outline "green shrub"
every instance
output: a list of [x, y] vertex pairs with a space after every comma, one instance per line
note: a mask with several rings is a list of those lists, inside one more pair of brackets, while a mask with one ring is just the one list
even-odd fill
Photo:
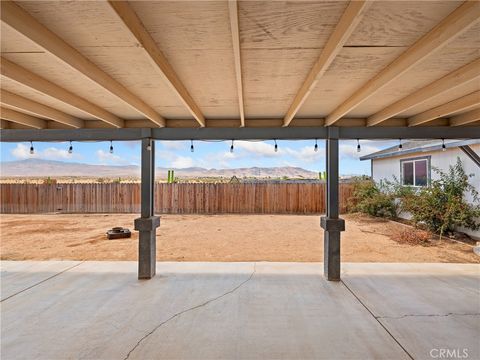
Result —
[[353, 194], [349, 201], [349, 207], [352, 211], [365, 213], [373, 216], [389, 218], [393, 218], [397, 217], [398, 207], [396, 203], [394, 194], [386, 184], [377, 184], [370, 180], [356, 179], [353, 184], [354, 187]]
[[[448, 232], [452, 232], [455, 227], [464, 227], [472, 230], [476, 230], [480, 228], [480, 224], [476, 218], [480, 218], [480, 206], [478, 194], [474, 187], [469, 183], [469, 179], [473, 174], [467, 175], [464, 170], [460, 159], [458, 157], [456, 164], [449, 167], [447, 173], [435, 168], [433, 169], [439, 176], [439, 180], [433, 180], [429, 187], [422, 188], [417, 191], [412, 191], [402, 197], [402, 202], [401, 206], [402, 210], [411, 213], [414, 223], [426, 226], [431, 231], [442, 235]], [[471, 194], [474, 201], [472, 205], [465, 200], [465, 194]]]

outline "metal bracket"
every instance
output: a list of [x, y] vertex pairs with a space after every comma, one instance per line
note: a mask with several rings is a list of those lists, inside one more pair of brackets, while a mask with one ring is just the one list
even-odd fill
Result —
[[320, 220], [320, 226], [326, 231], [339, 231], [337, 232], [345, 231], [345, 223], [344, 219], [332, 219], [325, 217], [327, 216], [322, 216]]
[[160, 217], [158, 216], [150, 216], [152, 217], [144, 218], [138, 218], [134, 220], [134, 229], [138, 231], [151, 231], [155, 229], [160, 226]]

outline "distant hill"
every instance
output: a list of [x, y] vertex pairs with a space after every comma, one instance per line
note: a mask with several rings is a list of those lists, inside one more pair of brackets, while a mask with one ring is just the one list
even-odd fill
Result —
[[[27, 177], [53, 177], [66, 177], [113, 178], [124, 177], [135, 178], [140, 177], [140, 170], [139, 166], [130, 165], [126, 166], [97, 165], [57, 161], [34, 159], [29, 159], [20, 161], [0, 162], [0, 178]], [[280, 178], [285, 176], [289, 178], [305, 178], [307, 179], [318, 178], [318, 174], [298, 167], [259, 167], [243, 168], [221, 169], [207, 169], [199, 167], [190, 167], [192, 168], [175, 169], [175, 176], [182, 178], [217, 177], [230, 177], [234, 175], [238, 177], [276, 178]], [[166, 178], [168, 168], [156, 168], [157, 177], [162, 178]]]

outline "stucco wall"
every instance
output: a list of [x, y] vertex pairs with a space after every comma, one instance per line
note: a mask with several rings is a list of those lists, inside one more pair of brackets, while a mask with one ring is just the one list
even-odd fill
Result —
[[[400, 160], [426, 156], [431, 156], [431, 164], [432, 168], [435, 167], [444, 171], [448, 170], [449, 166], [455, 164], [457, 157], [460, 157], [464, 168], [467, 174], [475, 174], [471, 179], [470, 177], [470, 182], [480, 194], [480, 168], [458, 148], [450, 148], [445, 151], [425, 152], [412, 153], [402, 156], [398, 156], [382, 159], [374, 159], [372, 164], [373, 178], [376, 182], [385, 179], [391, 180], [395, 177], [400, 181]], [[464, 229], [458, 229], [465, 232], [471, 236], [480, 239], [480, 231], [468, 231]], [[480, 155], [480, 144], [471, 145], [471, 148]], [[438, 178], [438, 174], [432, 169], [431, 175], [432, 179]], [[467, 200], [472, 201], [471, 195], [467, 196]]]

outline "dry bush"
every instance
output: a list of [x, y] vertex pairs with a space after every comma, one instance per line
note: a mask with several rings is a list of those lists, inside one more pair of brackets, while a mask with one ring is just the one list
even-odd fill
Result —
[[406, 228], [408, 229], [403, 229], [393, 236], [392, 237], [395, 241], [401, 244], [415, 245], [428, 246], [432, 246], [431, 238], [432, 240], [432, 234], [428, 231], [423, 230], [414, 228]]

